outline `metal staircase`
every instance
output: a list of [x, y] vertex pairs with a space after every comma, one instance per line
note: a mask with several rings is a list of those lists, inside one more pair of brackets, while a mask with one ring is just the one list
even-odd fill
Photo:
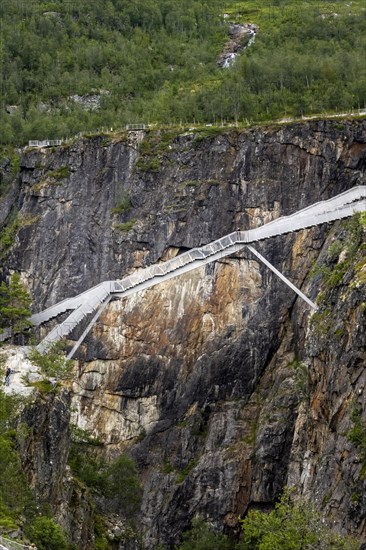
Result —
[[288, 216], [284, 216], [257, 228], [244, 231], [236, 231], [206, 245], [193, 249], [165, 262], [159, 263], [140, 270], [120, 280], [112, 281], [106, 281], [82, 293], [75, 297], [66, 299], [31, 317], [33, 325], [39, 325], [69, 310], [73, 310], [71, 314], [51, 331], [37, 347], [39, 351], [44, 352], [55, 342], [66, 336], [87, 316], [94, 312], [94, 317], [67, 357], [71, 358], [111, 298], [116, 297], [123, 297], [150, 287], [238, 251], [246, 246], [262, 261], [279, 276], [312, 307], [316, 309], [316, 305], [291, 283], [249, 245], [272, 237], [298, 231], [307, 228], [351, 216], [357, 212], [366, 211], [366, 186], [357, 186], [331, 199], [319, 202], [307, 207]]

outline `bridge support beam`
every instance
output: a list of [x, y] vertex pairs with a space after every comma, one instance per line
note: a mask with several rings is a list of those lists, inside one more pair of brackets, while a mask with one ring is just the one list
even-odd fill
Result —
[[67, 359], [72, 359], [72, 358], [87, 335], [109, 303], [112, 297], [110, 294], [105, 300], [106, 301], [102, 302], [97, 311], [78, 340], [77, 341], [67, 356]]
[[296, 293], [309, 305], [316, 311], [319, 307], [313, 302], [294, 285], [280, 272], [267, 260], [250, 245], [246, 245], [249, 250], [263, 263], [270, 269], [283, 281]]

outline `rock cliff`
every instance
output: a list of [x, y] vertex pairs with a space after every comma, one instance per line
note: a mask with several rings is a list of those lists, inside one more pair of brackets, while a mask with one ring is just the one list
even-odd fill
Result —
[[[162, 544], [172, 549], [197, 514], [205, 518], [219, 531], [236, 532], [239, 519], [251, 508], [270, 508], [286, 483], [298, 487], [298, 494], [313, 499], [337, 531], [366, 540], [365, 459], [359, 446], [349, 438], [356, 412], [365, 419], [365, 224], [361, 217], [267, 240], [256, 248], [321, 307], [315, 314], [247, 250], [128, 298], [112, 301], [79, 352], [77, 371], [69, 396], [72, 421], [103, 441], [109, 458], [127, 450], [136, 461], [143, 489], [139, 522], [147, 550]], [[237, 227], [248, 229], [360, 184], [365, 185], [366, 151], [366, 121], [316, 121], [279, 127], [217, 132], [210, 128], [180, 134], [153, 132], [84, 138], [53, 150], [24, 151], [19, 175], [2, 203], [1, 219], [15, 237], [11, 247], [3, 247], [3, 276], [16, 269], [32, 294], [34, 312], [105, 280], [119, 278], [139, 267], [149, 265], [223, 236]], [[91, 533], [71, 525], [67, 491], [60, 487], [60, 479], [68, 473], [61, 457], [55, 467], [52, 501], [60, 519], [80, 548], [92, 548]], [[46, 481], [36, 464], [31, 469], [40, 492]], [[58, 445], [67, 456], [66, 426], [60, 428]], [[30, 444], [27, 460], [37, 460]], [[89, 516], [84, 500], [82, 518]]]

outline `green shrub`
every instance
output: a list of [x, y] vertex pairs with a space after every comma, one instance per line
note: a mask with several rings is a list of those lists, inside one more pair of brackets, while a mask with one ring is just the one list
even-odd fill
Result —
[[182, 471], [180, 471], [176, 479], [177, 483], [182, 483], [193, 469], [194, 469], [197, 464], [197, 460], [192, 459], [188, 464]]
[[138, 511], [141, 500], [141, 488], [137, 473], [136, 467], [133, 460], [128, 456], [122, 455], [106, 467], [104, 474], [104, 478], [103, 493], [105, 497], [111, 499], [118, 509], [122, 509], [124, 514], [132, 518]]
[[127, 221], [128, 222], [114, 224], [113, 228], [114, 227], [117, 230], [123, 232], [129, 232], [134, 226], [137, 220], [135, 219], [134, 219]]
[[31, 312], [29, 308], [31, 303], [31, 297], [22, 284], [18, 273], [13, 273], [7, 286], [5, 282], [0, 283], [0, 330], [7, 328], [11, 329], [12, 341], [15, 333], [22, 333], [32, 325], [30, 320]]
[[231, 550], [234, 546], [225, 534], [215, 533], [210, 526], [201, 518], [194, 518], [192, 521], [192, 528], [183, 534], [183, 543], [179, 546], [179, 550]]
[[123, 454], [115, 460], [109, 463], [103, 458], [96, 448], [104, 445], [97, 439], [93, 438], [86, 432], [77, 428], [72, 428], [72, 443], [69, 458], [69, 464], [75, 476], [90, 489], [92, 493], [104, 497], [110, 501], [110, 507], [117, 511], [121, 509], [126, 516], [132, 517], [137, 513], [141, 498], [141, 490], [136, 468], [133, 459]]
[[36, 349], [35, 347], [31, 349], [28, 355], [29, 360], [34, 364], [37, 365], [46, 376], [58, 380], [63, 380], [70, 377], [73, 366], [73, 360], [67, 360], [64, 354], [64, 342], [56, 342], [47, 352], [43, 354]]
[[68, 167], [67, 166], [63, 166], [53, 171], [49, 172], [48, 175], [48, 176], [57, 180], [60, 180], [68, 177], [70, 172]]
[[161, 161], [158, 157], [155, 157], [151, 158], [141, 158], [137, 161], [136, 166], [137, 169], [144, 172], [159, 172], [161, 167]]
[[30, 529], [29, 534], [30, 538], [36, 545], [38, 550], [68, 550], [68, 544], [60, 526], [54, 522], [51, 518], [45, 517], [37, 517], [34, 521]]
[[242, 522], [244, 548], [252, 550], [290, 550], [320, 548], [324, 550], [359, 550], [359, 544], [354, 540], [348, 537], [342, 537], [332, 532], [312, 502], [304, 500], [294, 500], [294, 490], [286, 488], [272, 512], [268, 513], [255, 510], [250, 511], [247, 516]]
[[18, 212], [16, 211], [12, 216], [8, 223], [3, 229], [0, 234], [0, 259], [4, 258], [8, 253], [13, 245], [15, 241], [16, 236], [20, 227]]
[[125, 195], [119, 202], [117, 206], [112, 209], [112, 213], [115, 215], [119, 215], [120, 214], [129, 212], [132, 208], [130, 196]]
[[348, 440], [352, 442], [359, 451], [361, 455], [362, 463], [361, 477], [364, 477], [366, 473], [366, 424], [361, 415], [361, 408], [358, 406], [354, 406], [351, 417], [353, 423], [353, 427], [348, 431], [347, 436]]

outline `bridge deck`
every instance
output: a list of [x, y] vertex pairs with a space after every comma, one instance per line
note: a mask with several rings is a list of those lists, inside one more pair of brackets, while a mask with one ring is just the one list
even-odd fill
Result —
[[[281, 235], [351, 216], [357, 212], [366, 211], [366, 186], [357, 186], [331, 199], [313, 204], [289, 216], [284, 216], [257, 228], [244, 231], [236, 231], [206, 245], [193, 249], [165, 262], [159, 263], [140, 270], [120, 280], [106, 281], [82, 293], [75, 297], [66, 299], [31, 317], [33, 325], [39, 325], [58, 315], [67, 311], [73, 310], [66, 320], [55, 327], [37, 347], [42, 352], [55, 342], [67, 335], [89, 314], [94, 313], [94, 319], [83, 334], [83, 338], [99, 316], [104, 303], [113, 296], [122, 297], [148, 288], [167, 280], [238, 251], [248, 245], [274, 236]], [[280, 277], [292, 288], [297, 290], [299, 295], [313, 307], [317, 307], [284, 277]], [[82, 339], [78, 340], [77, 346], [81, 344]], [[257, 254], [263, 262], [263, 257]], [[251, 251], [255, 253], [254, 249], [250, 247]], [[76, 351], [74, 346], [72, 354]]]

